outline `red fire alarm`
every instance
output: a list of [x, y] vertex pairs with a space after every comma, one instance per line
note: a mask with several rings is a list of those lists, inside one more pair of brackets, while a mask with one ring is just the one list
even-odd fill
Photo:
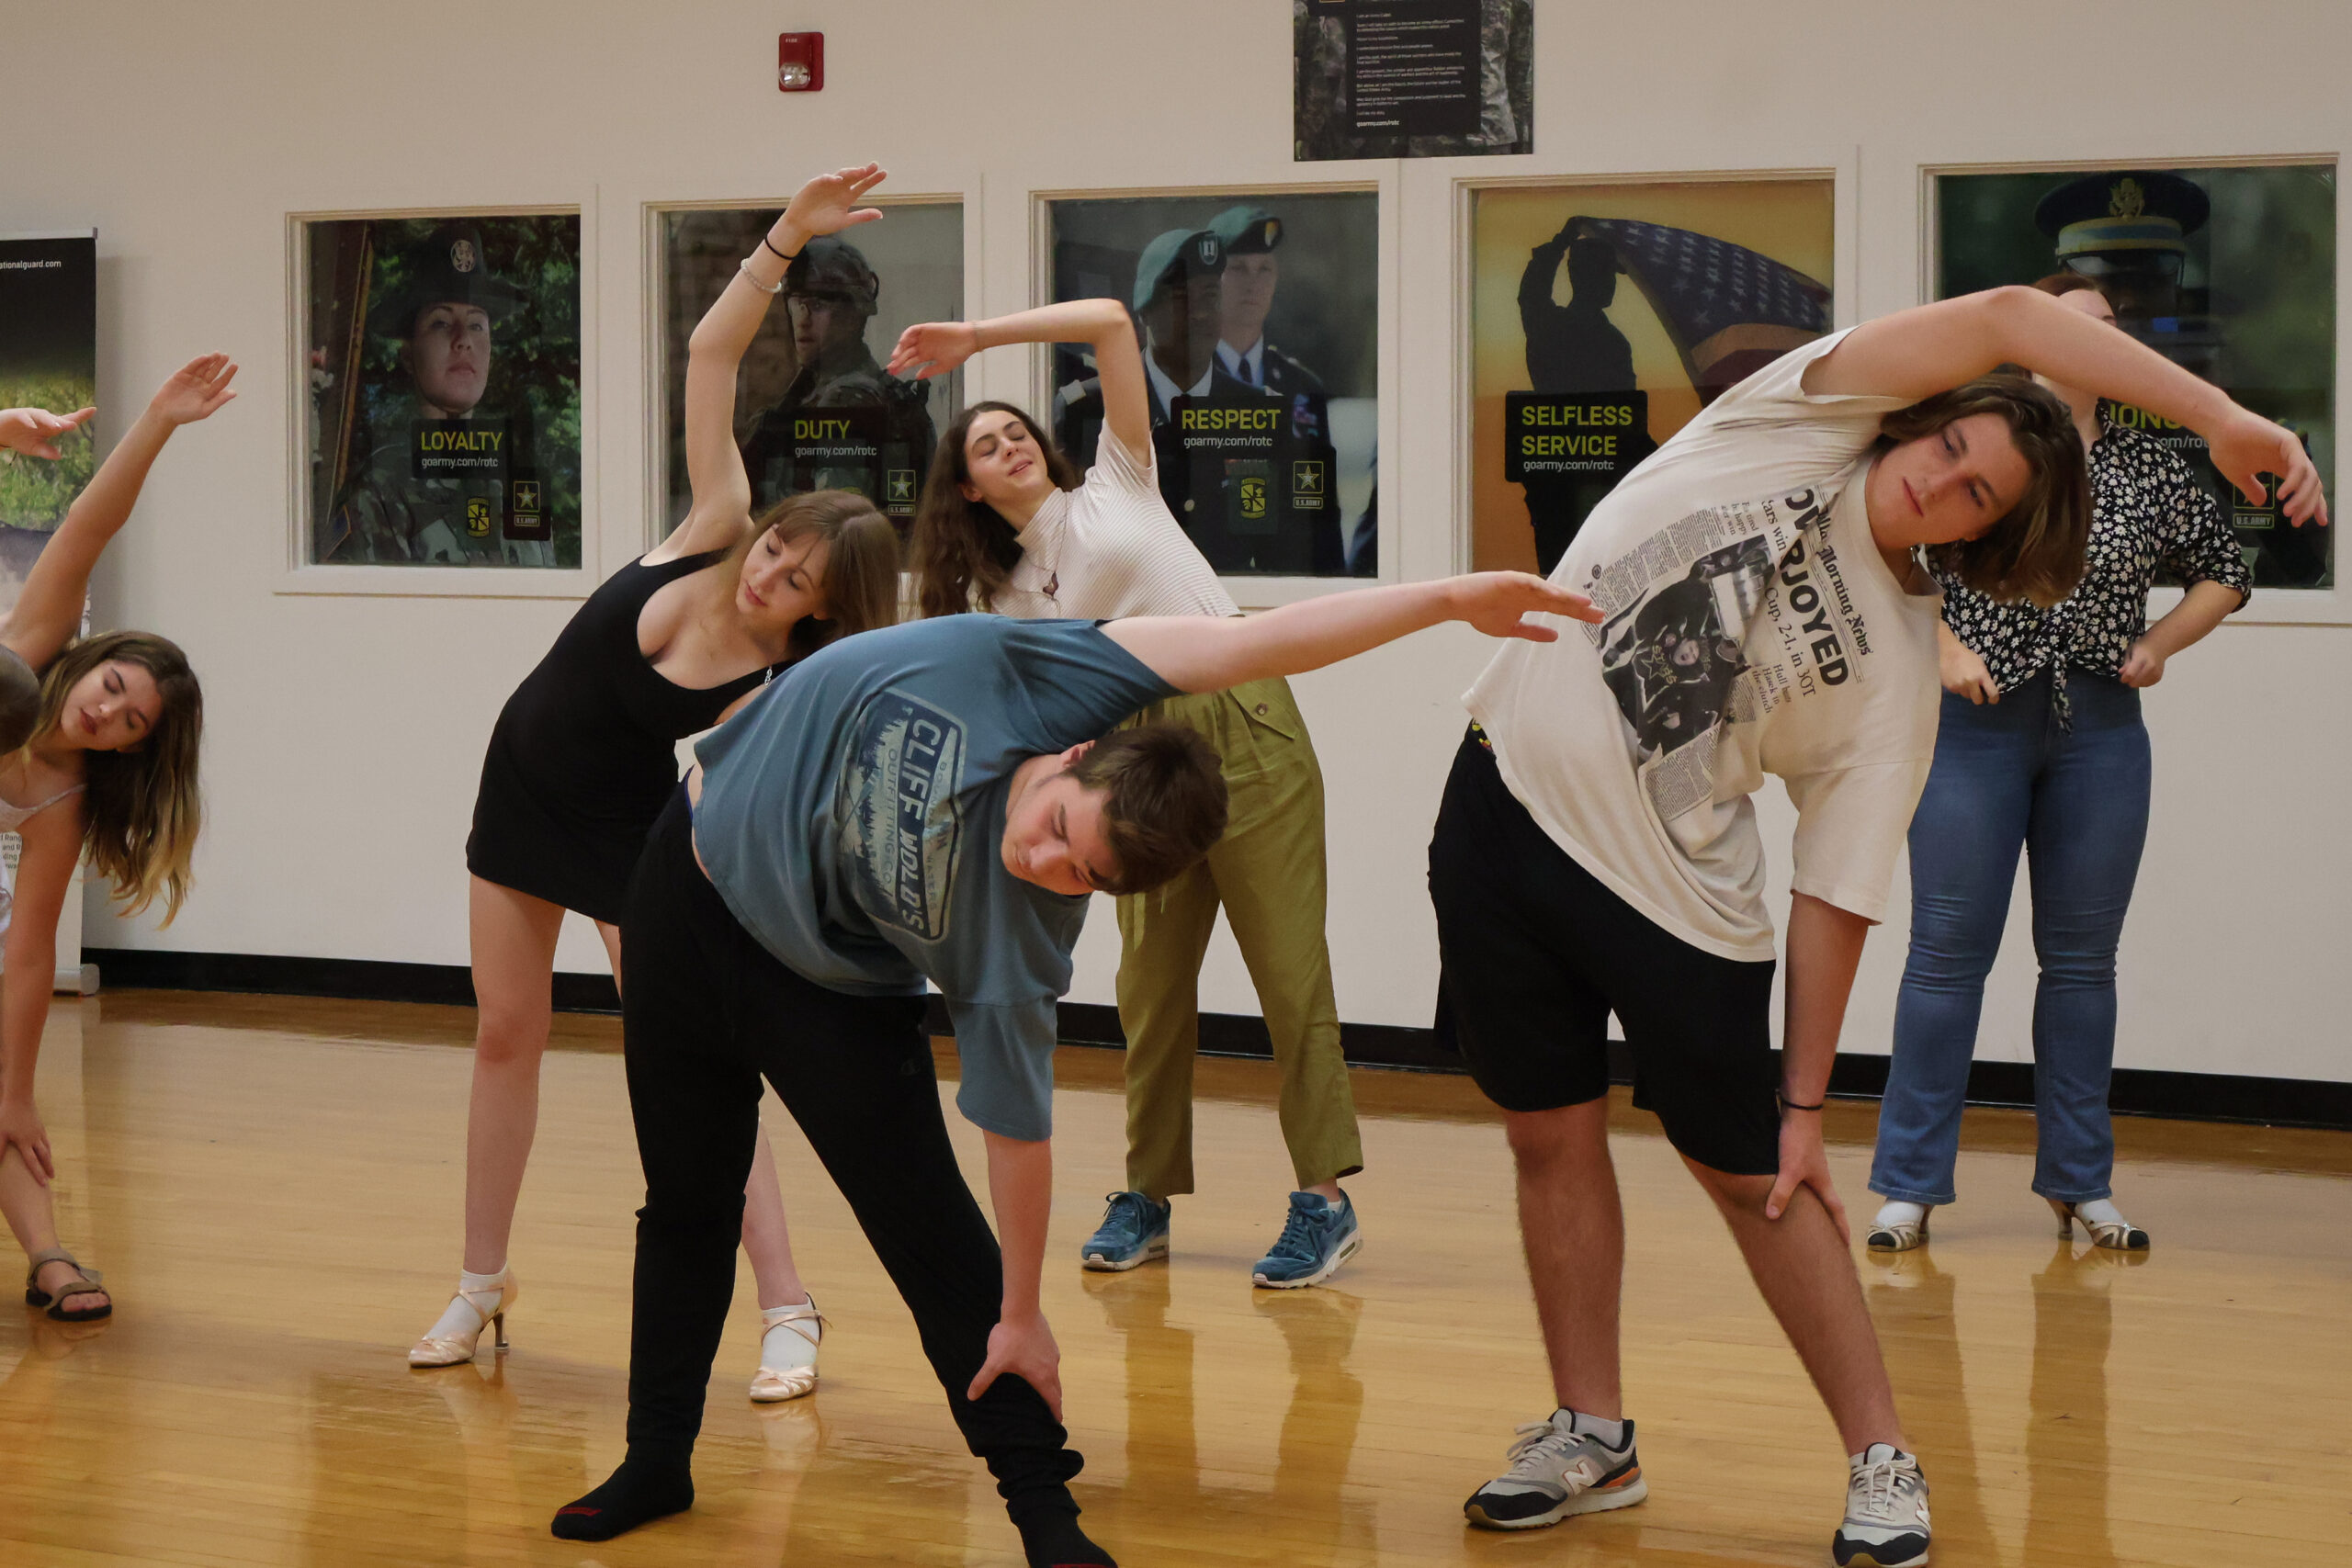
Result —
[[782, 33], [779, 39], [778, 87], [783, 92], [810, 92], [821, 90], [824, 85], [823, 60], [824, 35], [820, 32]]

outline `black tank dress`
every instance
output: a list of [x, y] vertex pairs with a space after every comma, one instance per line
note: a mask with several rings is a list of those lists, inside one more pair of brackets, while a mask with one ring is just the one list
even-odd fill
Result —
[[678, 781], [674, 742], [715, 724], [728, 705], [762, 683], [771, 671], [760, 671], [715, 687], [690, 689], [674, 684], [656, 671], [639, 649], [640, 612], [658, 588], [718, 562], [724, 552], [708, 552], [653, 567], [634, 561], [595, 590], [503, 707], [488, 747], [467, 849], [467, 866], [475, 875], [610, 923], [621, 920], [629, 880], [648, 832]]

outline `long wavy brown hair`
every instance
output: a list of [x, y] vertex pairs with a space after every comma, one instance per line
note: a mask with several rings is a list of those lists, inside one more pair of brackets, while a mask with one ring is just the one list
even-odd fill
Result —
[[161, 896], [166, 926], [175, 918], [192, 883], [192, 858], [202, 818], [198, 771], [204, 708], [200, 686], [182, 649], [170, 640], [146, 632], [107, 633], [70, 645], [42, 672], [39, 712], [25, 749], [28, 750], [59, 729], [70, 694], [80, 679], [111, 660], [136, 664], [152, 676], [163, 703], [161, 714], [153, 729], [132, 748], [85, 752], [85, 845], [91, 864], [110, 881], [130, 914], [141, 913]]
[[898, 620], [899, 553], [896, 529], [863, 494], [837, 488], [789, 495], [755, 519], [752, 526], [729, 553], [728, 566], [737, 573], [756, 540], [772, 531], [784, 542], [808, 539], [830, 547], [820, 585], [829, 615], [804, 617], [789, 634], [788, 660], [796, 662], [842, 637], [893, 624]]
[[2054, 395], [2024, 375], [1996, 372], [1890, 413], [1880, 422], [1883, 444], [1903, 443], [1935, 434], [1961, 419], [1986, 412], [2001, 416], [2030, 470], [2027, 486], [2012, 510], [1979, 537], [1928, 547], [1928, 559], [1967, 586], [1998, 602], [2026, 600], [2046, 610], [2071, 594], [2084, 573], [2092, 512], [2086, 458], [2068, 407]]
[[1022, 556], [1016, 530], [992, 505], [966, 499], [961, 488], [971, 480], [965, 449], [972, 422], [980, 414], [994, 412], [1012, 414], [1027, 428], [1057, 488], [1067, 491], [1080, 487], [1084, 478], [1074, 463], [1024, 410], [1003, 401], [984, 401], [968, 406], [937, 443], [917, 513], [912, 546], [921, 614], [932, 617], [989, 608]]

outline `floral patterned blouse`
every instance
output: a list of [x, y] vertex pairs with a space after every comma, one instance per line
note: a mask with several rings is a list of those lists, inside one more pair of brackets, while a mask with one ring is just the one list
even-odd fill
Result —
[[2046, 612], [2027, 602], [1997, 603], [1939, 570], [1946, 622], [1955, 636], [1979, 656], [2002, 692], [2013, 691], [2046, 666], [2053, 671], [2055, 706], [2062, 724], [2071, 721], [2064, 680], [2069, 667], [2112, 678], [2146, 626], [2146, 601], [2154, 576], [2160, 566], [2188, 584], [2209, 580], [2239, 592], [2241, 606], [2251, 594], [2251, 579], [2235, 537], [2211, 496], [2196, 484], [2186, 465], [2153, 439], [2114, 423], [2108, 404], [2100, 403], [2101, 435], [2087, 456], [2095, 507], [2084, 578], [2070, 598]]

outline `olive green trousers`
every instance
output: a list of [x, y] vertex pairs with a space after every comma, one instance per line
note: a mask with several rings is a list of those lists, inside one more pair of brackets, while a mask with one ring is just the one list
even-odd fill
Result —
[[1229, 800], [1227, 830], [1204, 861], [1162, 888], [1116, 899], [1123, 950], [1117, 982], [1118, 1008], [1126, 1041], [1127, 1186], [1158, 1201], [1194, 1190], [1192, 1103], [1198, 1029], [1198, 977], [1219, 906], [1223, 907], [1259, 996], [1280, 1077], [1279, 1120], [1300, 1189], [1361, 1170], [1362, 1148], [1342, 1050], [1325, 931], [1327, 881], [1323, 784], [1318, 761], [1286, 682], [1276, 677], [1224, 692], [1174, 696], [1137, 715], [1127, 723], [1178, 722], [1204, 735], [1221, 758]]

